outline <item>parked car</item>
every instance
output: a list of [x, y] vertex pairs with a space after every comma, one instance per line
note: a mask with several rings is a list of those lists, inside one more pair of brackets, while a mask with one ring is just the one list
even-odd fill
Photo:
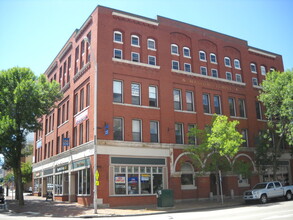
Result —
[[256, 184], [252, 190], [245, 191], [244, 193], [243, 200], [244, 198], [245, 202], [254, 201], [258, 201], [263, 204], [267, 203], [269, 199], [285, 197], [287, 201], [292, 199], [293, 190], [293, 186], [282, 186], [282, 184], [278, 181], [274, 181], [270, 182], [264, 182]]

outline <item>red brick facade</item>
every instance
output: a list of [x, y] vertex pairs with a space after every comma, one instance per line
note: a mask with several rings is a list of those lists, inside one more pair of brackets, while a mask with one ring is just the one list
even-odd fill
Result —
[[[161, 17], [155, 20], [103, 7], [98, 6], [79, 30], [75, 31], [58, 54], [46, 72], [49, 81], [54, 80], [60, 83], [64, 97], [50, 114], [40, 119], [44, 129], [36, 133], [34, 173], [35, 191], [45, 195], [46, 191], [53, 191], [56, 199], [61, 200], [77, 201], [85, 205], [91, 205], [93, 188], [94, 90], [97, 89], [97, 115], [98, 137], [97, 156], [99, 176], [98, 196], [99, 202], [110, 206], [156, 204], [156, 191], [160, 188], [169, 188], [174, 190], [174, 196], [176, 200], [206, 198], [210, 196], [212, 185], [210, 174], [196, 175], [200, 168], [192, 165], [190, 173], [188, 166], [193, 163], [184, 151], [184, 147], [188, 142], [187, 132], [191, 124], [201, 128], [210, 123], [214, 112], [230, 116], [230, 120], [240, 120], [239, 131], [247, 134], [247, 147], [243, 147], [238, 155], [228, 161], [231, 165], [237, 160], [242, 160], [252, 164], [252, 170], [257, 171], [253, 161], [254, 137], [266, 126], [263, 113], [256, 114], [256, 103], [261, 81], [266, 77], [261, 72], [264, 68], [266, 73], [272, 68], [283, 72], [282, 56], [249, 46], [246, 41], [188, 24]], [[225, 196], [229, 196], [232, 188], [236, 196], [260, 180], [256, 174], [248, 180], [248, 186], [239, 186], [237, 176], [223, 174], [223, 187]], [[98, 88], [94, 87], [95, 62], [97, 64]], [[193, 183], [183, 183], [182, 176], [188, 177], [192, 173]], [[208, 105], [203, 106], [203, 94], [208, 100]], [[121, 127], [121, 131], [114, 123], [115, 118]], [[233, 106], [234, 114], [228, 106]], [[255, 65], [256, 71], [252, 69], [251, 65]]]

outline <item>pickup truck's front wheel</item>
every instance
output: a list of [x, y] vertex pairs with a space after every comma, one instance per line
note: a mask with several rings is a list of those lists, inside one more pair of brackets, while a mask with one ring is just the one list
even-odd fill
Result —
[[286, 200], [291, 200], [292, 198], [292, 194], [289, 190], [288, 193], [287, 191], [285, 196]]
[[263, 204], [264, 204], [268, 202], [267, 195], [266, 194], [262, 194], [260, 198], [260, 203]]

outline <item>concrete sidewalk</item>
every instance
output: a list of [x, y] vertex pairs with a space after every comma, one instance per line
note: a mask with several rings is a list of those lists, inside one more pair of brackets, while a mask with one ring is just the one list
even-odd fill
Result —
[[80, 205], [76, 203], [72, 203], [55, 201], [46, 201], [45, 198], [28, 195], [25, 195], [25, 205], [21, 207], [18, 206], [18, 201], [12, 200], [11, 197], [7, 197], [7, 209], [8, 207], [7, 215], [35, 216], [60, 217], [89, 217], [122, 216], [145, 215], [176, 212], [195, 211], [233, 207], [239, 206], [244, 204], [242, 198], [238, 197], [234, 199], [226, 198], [224, 200], [224, 204], [215, 200], [197, 200], [178, 202], [175, 203], [174, 207], [167, 207], [159, 208], [155, 205], [149, 205], [142, 207], [134, 207], [102, 208], [98, 207], [98, 214], [94, 214], [94, 209], [90, 207], [85, 207]]

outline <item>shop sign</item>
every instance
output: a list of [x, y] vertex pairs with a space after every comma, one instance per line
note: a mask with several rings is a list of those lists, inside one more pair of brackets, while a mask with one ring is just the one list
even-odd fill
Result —
[[141, 174], [141, 182], [148, 182], [150, 179], [150, 174]]
[[64, 165], [62, 166], [56, 167], [56, 171], [55, 169], [56, 173], [66, 171], [68, 170], [68, 165]]
[[41, 172], [37, 172], [35, 173], [34, 174], [35, 178], [41, 177], [42, 173], [41, 175]]
[[44, 175], [48, 175], [53, 174], [53, 168], [45, 170], [44, 171]]
[[63, 144], [61, 145], [66, 146], [70, 146], [69, 141], [71, 139], [67, 138], [63, 138]]
[[89, 158], [81, 160], [74, 162], [73, 163], [73, 169], [85, 167], [89, 165], [90, 163], [90, 162]]
[[128, 179], [128, 183], [130, 184], [134, 184], [138, 183], [138, 177], [131, 177], [129, 178]]
[[38, 149], [42, 147], [42, 140], [41, 140], [37, 142], [37, 149]]
[[88, 119], [88, 110], [87, 110], [83, 112], [82, 113], [75, 117], [75, 125], [77, 125]]
[[126, 183], [125, 178], [124, 176], [116, 176], [115, 179], [115, 183], [120, 184], [125, 184]]

